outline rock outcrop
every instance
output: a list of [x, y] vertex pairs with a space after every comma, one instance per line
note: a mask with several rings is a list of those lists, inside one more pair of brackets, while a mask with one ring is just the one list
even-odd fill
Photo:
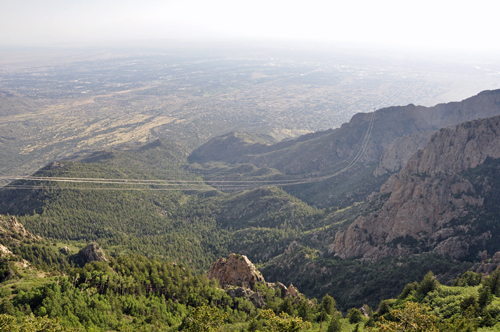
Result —
[[[30, 243], [41, 240], [41, 238], [30, 233], [24, 227], [13, 215], [11, 217], [0, 215], [0, 236], [4, 243], [0, 245], [0, 257], [7, 260], [11, 260], [15, 262], [14, 264], [19, 267], [28, 267], [29, 263], [24, 259], [15, 254], [10, 250], [14, 247], [17, 247], [21, 242]], [[14, 272], [10, 271], [8, 276], [13, 276]]]
[[291, 297], [299, 297], [300, 295], [297, 288], [295, 288], [292, 283], [287, 288], [283, 283], [279, 282], [274, 283], [276, 284], [268, 283], [269, 287], [276, 288], [280, 289], [281, 295], [282, 298]]
[[224, 258], [219, 259], [212, 265], [207, 274], [209, 279], [217, 279], [228, 295], [233, 298], [244, 298], [252, 302], [256, 308], [262, 308], [265, 304], [263, 296], [257, 291], [252, 290], [256, 282], [260, 282], [265, 283], [268, 287], [281, 290], [281, 297], [299, 297], [299, 292], [291, 283], [288, 288], [280, 282], [272, 283], [266, 283], [262, 275], [245, 255], [240, 255], [232, 253], [228, 259]]
[[65, 246], [61, 248], [60, 248], [59, 252], [63, 253], [61, 254], [69, 255], [71, 252], [70, 248], [66, 246]]
[[209, 279], [217, 279], [222, 287], [237, 286], [253, 289], [254, 284], [258, 282], [265, 282], [265, 281], [262, 275], [245, 255], [232, 254], [230, 254], [228, 259], [224, 258], [219, 259], [212, 265], [207, 274]]
[[1, 244], [0, 245], [0, 257], [8, 257], [13, 255], [13, 254], [8, 248]]
[[432, 136], [426, 147], [414, 154], [400, 172], [391, 176], [387, 182], [381, 187], [380, 194], [391, 194], [380, 210], [358, 218], [346, 231], [337, 233], [333, 244], [328, 249], [343, 258], [361, 257], [371, 260], [376, 260], [389, 255], [403, 255], [413, 253], [419, 244], [434, 251], [458, 258], [467, 253], [469, 244], [475, 241], [485, 241], [492, 237], [487, 231], [476, 238], [471, 238], [465, 241], [457, 234], [467, 232], [468, 225], [452, 226], [450, 222], [466, 215], [470, 207], [481, 207], [484, 201], [475, 191], [471, 183], [460, 176], [461, 172], [482, 164], [487, 157], [500, 158], [500, 116], [472, 121], [451, 128], [441, 129]]
[[298, 289], [291, 284], [290, 284], [285, 293], [285, 297], [298, 297], [299, 295]]
[[40, 238], [34, 235], [27, 231], [21, 223], [13, 215], [9, 218], [5, 216], [0, 216], [0, 233], [4, 238], [8, 238], [14, 242], [18, 242], [22, 240], [33, 240], [38, 241]]
[[265, 304], [263, 296], [258, 292], [254, 292], [253, 290], [246, 288], [240, 287], [236, 287], [238, 288], [230, 288], [226, 290], [226, 293], [232, 298], [238, 297], [240, 298], [244, 298], [252, 302], [256, 308], [263, 308]]
[[95, 261], [102, 261], [107, 262], [108, 260], [103, 250], [99, 246], [98, 244], [94, 242], [95, 243], [90, 243], [85, 247], [80, 250], [75, 256], [75, 261], [76, 261], [82, 265]]

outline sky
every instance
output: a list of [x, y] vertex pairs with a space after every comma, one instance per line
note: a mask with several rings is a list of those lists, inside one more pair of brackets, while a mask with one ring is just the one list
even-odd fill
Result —
[[460, 1], [421, 0], [417, 1], [397, 0], [344, 0], [340, 1], [248, 0], [83, 0], [0, 0], [0, 11], [2, 15], [0, 22], [0, 46], [24, 46], [57, 45], [85, 43], [91, 44], [112, 41], [126, 41], [172, 39], [192, 41], [266, 39], [366, 43], [393, 46], [406, 46], [436, 49], [474, 50], [482, 52], [500, 51], [498, 12], [500, 5], [491, 0]]

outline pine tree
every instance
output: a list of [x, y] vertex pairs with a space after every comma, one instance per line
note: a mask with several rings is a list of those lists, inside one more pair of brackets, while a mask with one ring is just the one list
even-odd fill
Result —
[[297, 316], [301, 317], [303, 320], [304, 321], [310, 321], [311, 319], [311, 309], [308, 302], [304, 297], [303, 299], [301, 299], [297, 307]]
[[434, 274], [430, 270], [425, 276], [418, 288], [417, 291], [422, 297], [426, 296], [428, 293], [435, 290], [439, 284], [435, 278], [434, 279]]
[[329, 324], [328, 327], [327, 332], [341, 332], [342, 328], [342, 325], [340, 320], [340, 316], [336, 313], [334, 314], [333, 314]]
[[293, 306], [290, 298], [288, 297], [282, 301], [282, 302], [279, 307], [279, 312], [283, 312], [289, 315], [293, 315]]
[[349, 323], [354, 324], [359, 323], [362, 319], [362, 314], [359, 309], [353, 308], [349, 310], [349, 312], [346, 317], [347, 318], [349, 319]]
[[335, 299], [327, 294], [323, 297], [321, 304], [321, 309], [325, 314], [332, 315], [336, 312], [336, 307], [335, 309], [336, 303]]
[[482, 310], [485, 307], [492, 301], [493, 297], [493, 296], [489, 287], [488, 286], [484, 286], [480, 289], [479, 294], [478, 304]]

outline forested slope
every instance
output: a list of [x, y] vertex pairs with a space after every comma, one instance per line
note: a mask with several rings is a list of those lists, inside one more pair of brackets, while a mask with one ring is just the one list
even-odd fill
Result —
[[103, 151], [80, 157], [76, 160], [55, 162], [41, 169], [30, 178], [19, 180], [0, 190], [0, 213], [17, 215], [28, 230], [56, 241], [97, 242], [104, 247], [118, 253], [138, 253], [155, 257], [162, 257], [184, 263], [201, 272], [208, 267], [211, 262], [235, 249], [241, 249], [253, 259], [263, 259], [262, 246], [270, 248], [277, 245], [283, 249], [299, 232], [319, 226], [324, 212], [311, 207], [277, 188], [262, 188], [231, 194], [225, 194], [205, 184], [197, 177], [182, 168], [186, 155], [178, 145], [168, 142], [157, 141], [139, 148], [122, 151]]

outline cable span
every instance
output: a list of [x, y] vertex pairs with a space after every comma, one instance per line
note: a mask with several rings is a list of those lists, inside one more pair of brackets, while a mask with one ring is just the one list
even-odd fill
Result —
[[[177, 180], [171, 179], [157, 180], [124, 179], [102, 178], [57, 177], [29, 176], [0, 176], [0, 180], [50, 181], [51, 182], [76, 183], [107, 184], [112, 184], [127, 185], [129, 188], [89, 187], [69, 187], [67, 188], [52, 186], [19, 185], [10, 184], [1, 188], [5, 189], [39, 189], [43, 188], [68, 189], [77, 190], [81, 189], [90, 190], [144, 190], [167, 191], [183, 190], [206, 191], [214, 190], [211, 188], [196, 188], [191, 186], [199, 184], [207, 184], [219, 188], [251, 189], [257, 187], [253, 184], [269, 185], [281, 187], [311, 183], [322, 181], [339, 175], [347, 171], [355, 165], [364, 154], [369, 143], [373, 129], [375, 112], [372, 112], [366, 133], [363, 138], [361, 146], [354, 158], [350, 161], [346, 167], [332, 174], [313, 178], [272, 180]], [[175, 189], [159, 188], [133, 188], [133, 186], [165, 186], [192, 187], [190, 188], [179, 188]]]

